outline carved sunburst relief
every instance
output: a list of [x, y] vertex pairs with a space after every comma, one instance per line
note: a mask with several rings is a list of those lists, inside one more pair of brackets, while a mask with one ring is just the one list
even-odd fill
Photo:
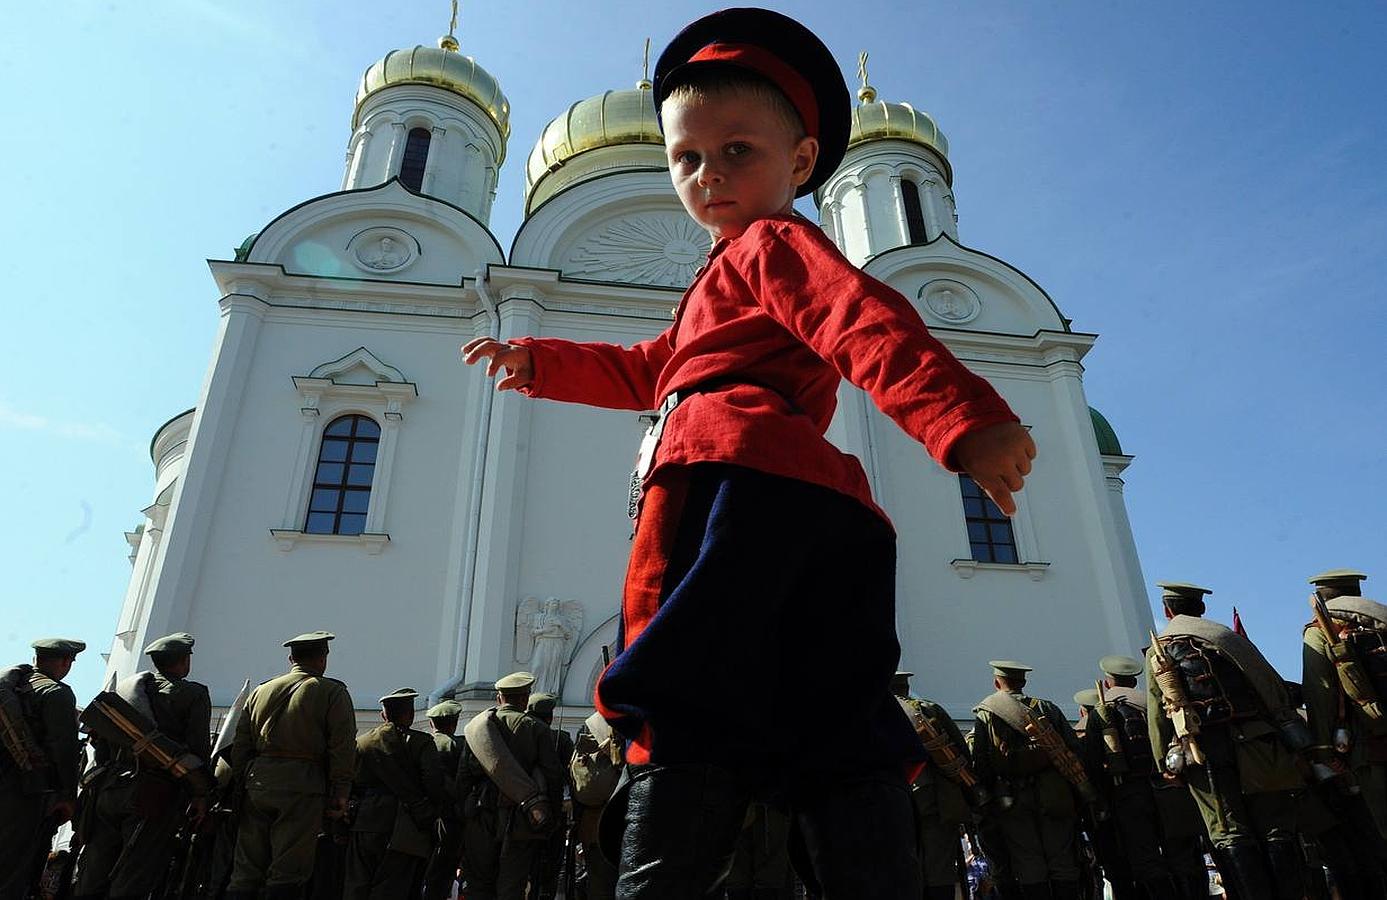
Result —
[[602, 226], [580, 242], [564, 267], [565, 275], [611, 281], [684, 287], [692, 280], [695, 271], [705, 258], [711, 242], [706, 233], [682, 213], [631, 215]]

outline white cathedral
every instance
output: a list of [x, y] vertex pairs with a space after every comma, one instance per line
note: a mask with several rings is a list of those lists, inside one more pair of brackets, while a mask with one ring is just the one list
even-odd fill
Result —
[[[484, 706], [497, 676], [530, 667], [561, 697], [560, 721], [571, 726], [587, 714], [605, 645], [612, 645], [630, 531], [625, 493], [645, 416], [497, 394], [482, 368], [463, 366], [457, 348], [472, 337], [537, 335], [631, 343], [660, 333], [710, 242], [682, 209], [671, 185], [648, 81], [576, 102], [544, 128], [526, 162], [524, 221], [507, 251], [487, 226], [509, 135], [509, 106], [497, 81], [446, 36], [433, 46], [393, 51], [364, 71], [356, 98], [342, 189], [287, 209], [211, 269], [219, 293], [220, 329], [196, 406], [161, 426], [153, 437], [154, 497], [130, 539], [133, 569], [109, 657], [109, 675], [124, 676], [148, 665], [140, 652], [151, 638], [179, 630], [197, 635], [194, 677], [210, 685], [215, 705], [227, 706], [241, 687], [284, 671], [284, 638], [318, 628], [337, 633], [328, 673], [348, 682], [363, 722], [372, 716], [376, 697], [402, 685]], [[1001, 392], [1030, 428], [1041, 453], [1009, 522], [965, 480], [940, 468], [857, 390], [844, 382], [829, 438], [862, 460], [876, 496], [899, 530], [898, 630], [915, 692], [936, 699], [960, 720], [991, 687], [987, 658], [1018, 657], [1034, 666], [1036, 692], [1062, 700], [1094, 678], [1098, 656], [1139, 649], [1152, 618], [1123, 497], [1122, 471], [1131, 463], [1108, 424], [1085, 400], [1082, 360], [1097, 336], [1075, 330], [1046, 292], [1017, 268], [959, 242], [947, 142], [931, 118], [908, 104], [881, 101], [863, 79], [844, 164], [814, 197], [823, 227], [851, 261], [906, 295], [938, 337]]]

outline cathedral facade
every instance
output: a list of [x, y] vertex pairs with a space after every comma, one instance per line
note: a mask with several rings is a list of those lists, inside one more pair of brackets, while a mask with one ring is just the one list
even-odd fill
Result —
[[[525, 220], [507, 250], [487, 226], [499, 171], [507, 155], [510, 110], [499, 84], [447, 36], [436, 46], [393, 51], [366, 70], [357, 93], [342, 191], [307, 200], [270, 221], [229, 259], [210, 262], [221, 305], [215, 349], [195, 408], [174, 417], [153, 436], [154, 496], [131, 540], [133, 569], [108, 662], [117, 677], [147, 666], [139, 652], [151, 638], [182, 629], [198, 635], [196, 674], [224, 707], [241, 687], [282, 672], [285, 636], [319, 628], [336, 632], [329, 673], [347, 682], [361, 711], [401, 684], [483, 705], [497, 676], [527, 667], [562, 698], [561, 720], [572, 723], [588, 713], [605, 646], [612, 646], [630, 530], [626, 501], [635, 448], [650, 416], [499, 395], [481, 367], [464, 367], [457, 348], [473, 337], [538, 335], [629, 344], [661, 333], [710, 242], [681, 208], [671, 185], [648, 81], [579, 101], [545, 127], [526, 162]], [[1015, 517], [1005, 520], [969, 480], [941, 469], [856, 389], [844, 383], [829, 438], [860, 459], [898, 534], [898, 633], [917, 688], [961, 719], [990, 687], [988, 657], [1019, 657], [1033, 665], [1040, 693], [1091, 682], [1097, 655], [1137, 652], [1152, 619], [1123, 498], [1121, 474], [1132, 460], [1085, 397], [1082, 360], [1097, 336], [1075, 330], [1043, 289], [1012, 265], [960, 243], [947, 142], [932, 119], [906, 103], [884, 102], [864, 83], [854, 110], [851, 143], [842, 166], [814, 197], [822, 227], [852, 261], [905, 295], [944, 344], [1000, 391], [1031, 430], [1040, 452]]]

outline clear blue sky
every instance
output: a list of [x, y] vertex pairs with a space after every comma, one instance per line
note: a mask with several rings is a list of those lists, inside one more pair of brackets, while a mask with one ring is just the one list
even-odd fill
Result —
[[[1010, 261], [1041, 283], [1079, 329], [1103, 336], [1087, 361], [1087, 390], [1134, 456], [1126, 494], [1147, 579], [1191, 580], [1214, 587], [1210, 614], [1226, 621], [1232, 603], [1282, 674], [1297, 679], [1307, 576], [1324, 567], [1359, 566], [1373, 573], [1366, 592], [1387, 598], [1387, 423], [1384, 288], [1387, 283], [1387, 102], [1380, 51], [1387, 45], [1387, 5], [1252, 3], [815, 2], [777, 3], [822, 34], [851, 76], [858, 50], [870, 49], [872, 79], [884, 99], [907, 100], [933, 113], [950, 140], [962, 242]], [[23, 660], [33, 636], [62, 633], [90, 642], [71, 679], [83, 701], [94, 692], [129, 574], [124, 537], [153, 497], [148, 443], [155, 428], [196, 401], [215, 333], [217, 292], [205, 267], [289, 206], [339, 187], [356, 83], [366, 66], [392, 48], [433, 42], [447, 25], [447, 0], [399, 3], [155, 0], [31, 4], [0, 31], [0, 171], [3, 175], [0, 448], [5, 503], [0, 664]], [[512, 136], [492, 226], [507, 247], [519, 220], [524, 160], [544, 124], [577, 99], [636, 81], [645, 36], [659, 49], [685, 21], [716, 7], [705, 3], [463, 3], [461, 46], [499, 79], [513, 106]]]

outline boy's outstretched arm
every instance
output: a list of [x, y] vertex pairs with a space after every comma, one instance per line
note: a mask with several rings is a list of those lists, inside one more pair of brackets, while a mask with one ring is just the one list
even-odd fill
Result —
[[1025, 477], [1031, 472], [1031, 461], [1036, 455], [1035, 444], [1024, 427], [1014, 422], [1002, 422], [966, 432], [953, 443], [953, 457], [958, 466], [977, 482], [1005, 515], [1014, 515], [1016, 508], [1013, 493], [1022, 489]]
[[517, 390], [528, 396], [614, 409], [644, 410], [656, 406], [655, 390], [660, 373], [672, 353], [670, 329], [662, 334], [629, 347], [603, 342], [578, 342], [555, 338], [520, 337], [508, 342], [489, 337], [473, 339], [460, 349], [468, 365], [488, 359], [488, 378], [505, 368], [506, 375], [496, 385], [497, 390]]

